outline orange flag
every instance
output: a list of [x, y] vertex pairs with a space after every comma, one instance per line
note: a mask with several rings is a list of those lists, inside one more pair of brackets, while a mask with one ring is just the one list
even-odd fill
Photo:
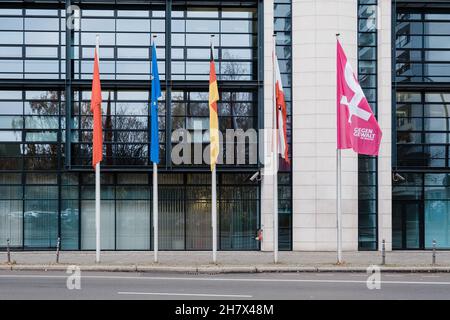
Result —
[[92, 84], [91, 106], [91, 110], [93, 114], [93, 145], [92, 164], [95, 169], [96, 164], [102, 161], [103, 142], [102, 135], [103, 135], [102, 128], [102, 121], [101, 102], [102, 104], [101, 88], [99, 70], [99, 62], [98, 53], [96, 47], [94, 57], [94, 68]]
[[217, 161], [219, 153], [219, 143], [218, 120], [218, 115], [217, 102], [219, 99], [218, 87], [215, 69], [214, 57], [213, 55], [214, 49], [212, 45], [211, 46], [210, 74], [209, 87], [209, 100], [210, 122], [210, 157], [211, 171], [213, 171]]

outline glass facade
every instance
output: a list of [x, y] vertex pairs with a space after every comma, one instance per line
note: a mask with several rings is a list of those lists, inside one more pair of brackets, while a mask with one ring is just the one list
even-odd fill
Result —
[[[208, 91], [210, 35], [214, 34], [215, 57], [219, 86], [220, 100], [218, 105], [220, 130], [224, 132], [228, 129], [258, 129], [261, 125], [262, 106], [260, 100], [263, 65], [259, 14], [262, 1], [213, 1], [168, 1], [104, 1], [76, 1], [80, 17], [73, 30], [66, 26], [66, 4], [59, 1], [46, 1], [45, 9], [39, 4], [0, 4], [0, 247], [5, 247], [9, 238], [12, 247], [28, 249], [53, 248], [60, 236], [63, 250], [93, 250], [95, 245], [94, 200], [94, 177], [91, 165], [92, 115], [90, 111], [90, 94], [95, 34], [100, 33], [100, 68], [103, 96], [104, 158], [102, 164], [102, 248], [110, 250], [152, 250], [152, 185], [149, 159], [149, 138], [150, 40], [155, 34], [163, 97], [159, 103], [159, 134], [161, 162], [159, 168], [159, 241], [161, 250], [207, 250], [211, 249], [210, 182], [209, 166], [192, 158], [189, 164], [174, 163], [170, 156], [177, 141], [171, 136], [175, 129], [185, 129], [192, 134], [191, 147], [204, 152], [209, 143], [208, 128]], [[220, 250], [259, 250], [260, 243], [254, 239], [260, 226], [260, 184], [247, 179], [262, 165], [248, 162], [244, 164], [225, 163], [218, 166], [218, 241]], [[290, 194], [290, 174], [280, 184], [283, 205], [280, 215], [291, 217]], [[280, 245], [290, 250], [291, 219], [280, 219]], [[247, 161], [252, 144], [246, 142], [244, 148]], [[291, 44], [289, 40], [281, 40], [280, 49]], [[287, 91], [290, 85], [290, 77], [286, 81]], [[289, 55], [283, 65], [289, 64]], [[291, 69], [283, 69], [285, 75]]]
[[[286, 104], [287, 112], [287, 137], [289, 148], [289, 158], [292, 159], [292, 64], [292, 0], [274, 0], [274, 30], [276, 34], [276, 51], [279, 64]], [[284, 166], [280, 161], [280, 172], [278, 176], [278, 191], [279, 201], [278, 205], [279, 211], [279, 250], [292, 250], [292, 167]]]
[[450, 198], [450, 153], [449, 149], [450, 119], [448, 114], [450, 99], [450, 91], [448, 90], [450, 58], [448, 54], [447, 28], [450, 23], [450, 11], [440, 8], [415, 9], [399, 6], [396, 13], [395, 90], [395, 120], [396, 126], [394, 152], [394, 172], [400, 174], [403, 179], [394, 177], [393, 188], [393, 247], [397, 249], [431, 249], [433, 240], [436, 240], [438, 248], [450, 248], [450, 227], [448, 202]]
[[[377, 115], [377, 9], [377, 0], [359, 0], [358, 5], [358, 74], [360, 84], [375, 115]], [[359, 250], [377, 250], [378, 237], [377, 228], [378, 223], [377, 216], [378, 203], [377, 190], [377, 157], [358, 155], [358, 246]]]
[[396, 34], [396, 70], [397, 82], [412, 83], [423, 83], [450, 82], [450, 47], [449, 42], [450, 20], [450, 16], [447, 9], [432, 8], [421, 10], [402, 9], [398, 11], [397, 15]]

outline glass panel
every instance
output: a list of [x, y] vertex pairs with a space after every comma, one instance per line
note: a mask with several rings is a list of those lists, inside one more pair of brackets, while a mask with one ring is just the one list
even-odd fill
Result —
[[6, 44], [11, 45], [18, 44], [23, 44], [23, 33], [21, 32], [0, 32], [0, 44]]
[[31, 132], [25, 132], [25, 141], [28, 142], [56, 142], [58, 138], [58, 134], [57, 131], [35, 131]]
[[399, 102], [421, 102], [421, 95], [420, 93], [404, 92], [398, 92], [396, 98], [398, 103]]
[[117, 183], [120, 184], [148, 184], [148, 175], [146, 174], [118, 174], [117, 177]]
[[218, 13], [217, 9], [211, 8], [199, 8], [191, 7], [193, 8], [188, 8], [187, 13], [187, 17], [200, 18], [211, 18], [218, 17]]
[[392, 243], [393, 249], [403, 249], [403, 230], [402, 225], [403, 227], [402, 216], [402, 202], [396, 201], [394, 199], [393, 203], [392, 224]]
[[420, 246], [420, 221], [419, 223], [420, 208], [419, 204], [413, 203], [405, 203], [406, 215], [405, 221], [406, 227], [406, 248], [411, 249], [418, 249]]
[[23, 71], [23, 61], [21, 60], [1, 60], [0, 63], [0, 67], [2, 72], [13, 73], [22, 73]]
[[46, 30], [51, 31], [58, 31], [59, 29], [59, 19], [57, 18], [25, 18], [25, 30], [38, 30], [42, 31]]
[[0, 129], [22, 129], [23, 124], [22, 117], [20, 116], [0, 116]]
[[21, 131], [6, 131], [2, 130], [1, 132], [0, 130], [0, 141], [5, 142], [10, 142], [21, 141], [22, 139], [22, 135]]
[[54, 16], [58, 15], [58, 10], [44, 9], [26, 9], [25, 14], [27, 16]]
[[47, 248], [55, 247], [57, 242], [58, 220], [57, 207], [58, 209], [58, 201], [54, 200], [25, 200], [24, 225], [24, 247]]
[[22, 98], [22, 91], [13, 91], [1, 90], [0, 93], [0, 99], [17, 99], [21, 100]]
[[225, 21], [221, 21], [221, 26], [222, 32], [239, 33], [252, 33], [253, 31], [253, 21], [243, 20], [242, 21], [236, 20], [229, 20], [231, 21], [223, 20]]
[[[91, 250], [95, 249], [95, 201], [91, 200], [82, 200], [81, 205], [81, 250]], [[108, 200], [101, 200], [101, 250], [114, 250], [115, 234], [115, 210], [114, 201]]]
[[79, 217], [78, 200], [61, 200], [61, 248], [64, 250], [79, 250]]
[[27, 44], [40, 45], [52, 45], [50, 44], [58, 45], [59, 43], [59, 33], [55, 32], [25, 32], [25, 43]]
[[58, 58], [58, 48], [56, 47], [27, 47], [26, 50], [26, 57], [37, 58]]
[[46, 116], [26, 116], [25, 119], [25, 128], [34, 129], [58, 129], [59, 127], [59, 119], [58, 117]]
[[[442, 249], [446, 248], [450, 248], [450, 201], [437, 200], [433, 201], [425, 201], [425, 247], [429, 249], [433, 247], [433, 240], [437, 241], [436, 242], [437, 248]], [[446, 199], [450, 199], [450, 188], [447, 187], [446, 192]]]
[[[23, 19], [21, 18], [0, 18], [0, 30], [22, 30], [23, 28]], [[2, 15], [4, 9], [2, 7]]]
[[116, 202], [117, 208], [117, 250], [150, 250], [150, 232], [151, 222], [150, 218], [151, 204], [149, 200], [121, 200]]
[[277, 17], [287, 17], [291, 15], [291, 5], [289, 4], [275, 4], [274, 7], [274, 16]]
[[220, 250], [234, 250], [247, 249], [245, 250], [257, 249], [258, 243], [255, 239], [257, 231], [257, 200], [254, 201], [245, 199], [244, 198], [255, 196], [254, 188], [241, 188], [237, 187], [225, 188], [220, 189], [221, 198], [220, 209]]
[[0, 174], [0, 185], [3, 184], [11, 185], [12, 184], [20, 185], [21, 183], [21, 174], [19, 173], [4, 173]]
[[114, 31], [115, 27], [115, 20], [113, 19], [100, 19], [97, 18], [93, 19], [82, 19], [81, 22], [81, 27], [83, 31], [83, 32], [90, 31], [96, 32], [107, 31]]
[[[211, 250], [212, 245], [211, 212], [211, 202], [206, 200], [199, 200], [195, 201], [186, 201], [186, 250]], [[205, 191], [204, 194], [208, 193], [207, 188], [198, 189], [198, 191]], [[197, 199], [202, 199], [198, 197], [194, 197]]]
[[23, 219], [22, 200], [0, 200], [0, 247], [6, 247], [8, 238], [12, 247], [18, 247], [22, 246], [22, 231]]
[[[181, 250], [185, 249], [185, 213], [184, 215], [185, 207], [184, 200], [185, 194], [183, 188], [177, 187], [161, 186], [159, 189], [160, 196], [159, 197], [159, 245], [162, 250]], [[166, 183], [177, 183], [176, 179], [179, 175], [170, 174], [165, 177], [162, 176], [158, 179]]]

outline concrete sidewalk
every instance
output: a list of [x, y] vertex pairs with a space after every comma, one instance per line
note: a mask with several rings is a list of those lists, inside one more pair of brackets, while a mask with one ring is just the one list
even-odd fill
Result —
[[[7, 264], [7, 252], [0, 253], [0, 270], [66, 270], [68, 265], [79, 265], [83, 271], [123, 271], [146, 272], [154, 271], [208, 273], [239, 272], [366, 272], [368, 265], [381, 265], [382, 260], [381, 252], [344, 252], [344, 265], [336, 265], [336, 254], [332, 252], [279, 252], [279, 264], [273, 264], [273, 254], [269, 252], [225, 251], [218, 252], [218, 264], [211, 264], [212, 252], [202, 251], [165, 251], [159, 252], [159, 263], [153, 263], [153, 251], [103, 251], [101, 263], [95, 264], [95, 252], [62, 251], [57, 265], [55, 252], [45, 251], [21, 251], [19, 252], [11, 252], [11, 264]], [[386, 253], [386, 265], [382, 266], [382, 270], [392, 272], [450, 272], [450, 251], [437, 251], [436, 265], [432, 265], [432, 251], [395, 251]]]

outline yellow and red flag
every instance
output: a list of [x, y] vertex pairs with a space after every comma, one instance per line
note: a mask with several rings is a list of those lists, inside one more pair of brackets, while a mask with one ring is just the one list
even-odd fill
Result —
[[101, 88], [100, 80], [99, 69], [98, 46], [95, 50], [94, 59], [94, 67], [92, 84], [91, 107], [91, 111], [93, 114], [93, 145], [92, 164], [95, 169], [96, 164], [102, 161], [103, 146], [102, 117], [101, 105], [102, 101]]
[[209, 100], [210, 122], [210, 158], [211, 170], [212, 172], [217, 162], [218, 157], [219, 153], [219, 142], [218, 119], [218, 111], [217, 102], [219, 98], [218, 88], [214, 60], [214, 49], [211, 43], [211, 51], [210, 70], [209, 93]]

